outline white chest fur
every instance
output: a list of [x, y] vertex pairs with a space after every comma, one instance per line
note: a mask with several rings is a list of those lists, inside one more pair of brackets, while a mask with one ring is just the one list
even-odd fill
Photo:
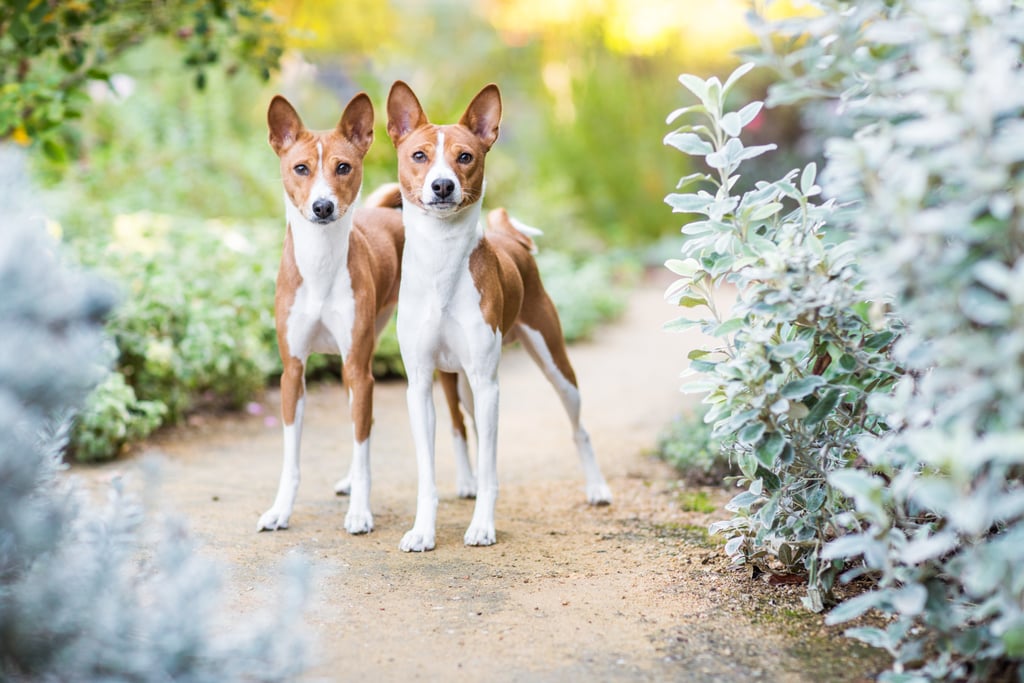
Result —
[[448, 220], [438, 220], [414, 206], [408, 206], [402, 210], [407, 232], [398, 309], [398, 335], [408, 370], [421, 368], [432, 373], [434, 368], [449, 372], [474, 372], [476, 366], [493, 359], [495, 353], [500, 354], [501, 335], [486, 324], [480, 308], [481, 296], [469, 269], [469, 258], [483, 236], [478, 208]]
[[337, 220], [325, 225], [307, 221], [299, 211], [286, 201], [286, 215], [291, 227], [295, 260], [302, 281], [296, 292], [288, 318], [288, 343], [292, 356], [304, 359], [312, 352], [340, 354], [344, 359], [348, 354], [351, 344], [355, 312], [353, 285], [348, 267], [348, 254], [353, 208]]

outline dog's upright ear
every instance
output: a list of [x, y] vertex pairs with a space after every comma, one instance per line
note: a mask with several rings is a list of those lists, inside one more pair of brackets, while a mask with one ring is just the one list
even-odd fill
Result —
[[279, 155], [296, 141], [304, 129], [304, 125], [294, 107], [282, 95], [276, 95], [271, 101], [268, 111], [269, 142], [274, 151]]
[[343, 113], [337, 127], [338, 132], [355, 145], [361, 154], [365, 155], [372, 143], [373, 137], [374, 112], [372, 102], [366, 93], [360, 92], [350, 100]]
[[488, 151], [497, 139], [501, 115], [501, 98], [497, 84], [491, 83], [484, 87], [473, 99], [460, 120], [460, 124], [472, 131], [485, 145]]
[[389, 93], [387, 104], [388, 117], [387, 130], [393, 144], [397, 147], [410, 133], [429, 122], [415, 94], [407, 84], [399, 80], [394, 83]]

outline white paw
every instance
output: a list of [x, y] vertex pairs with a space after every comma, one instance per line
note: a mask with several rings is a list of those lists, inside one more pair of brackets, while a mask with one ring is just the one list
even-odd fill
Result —
[[350, 508], [345, 517], [345, 528], [348, 533], [353, 534], [365, 534], [373, 531], [373, 518], [372, 513], [368, 510], [357, 511]]
[[272, 508], [260, 516], [257, 527], [257, 531], [270, 531], [287, 529], [290, 515], [290, 512], [281, 511], [276, 508]]
[[599, 506], [610, 505], [612, 501], [612, 495], [610, 489], [606, 483], [600, 481], [600, 484], [587, 486], [586, 494], [588, 503], [595, 506]]
[[459, 498], [466, 499], [472, 499], [476, 498], [476, 480], [471, 478], [470, 479], [457, 481], [457, 494]]
[[493, 545], [496, 541], [496, 533], [493, 525], [480, 525], [472, 524], [464, 535], [464, 543], [468, 546], [486, 546]]
[[434, 532], [427, 533], [421, 532], [414, 528], [404, 535], [399, 545], [401, 550], [407, 552], [421, 552], [433, 550], [435, 546]]
[[336, 495], [342, 496], [349, 495], [351, 488], [351, 478], [347, 476], [335, 482], [334, 489]]

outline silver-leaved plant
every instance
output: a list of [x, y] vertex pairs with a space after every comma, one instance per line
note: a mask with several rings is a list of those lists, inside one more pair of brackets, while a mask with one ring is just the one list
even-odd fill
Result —
[[[812, 591], [823, 567], [847, 567], [840, 580], [869, 577], [873, 587], [830, 611], [828, 621], [839, 624], [874, 609], [889, 617], [885, 626], [849, 629], [848, 634], [889, 651], [895, 659], [885, 681], [1020, 680], [1024, 652], [1024, 444], [1024, 71], [1024, 9], [1017, 0], [868, 0], [861, 2], [820, 0], [817, 14], [776, 24], [755, 20], [762, 47], [749, 58], [774, 69], [780, 78], [768, 102], [801, 102], [831, 115], [813, 133], [827, 139], [822, 185], [820, 248], [768, 228], [765, 234], [786, 266], [754, 275], [735, 270], [714, 281], [715, 254], [736, 251], [727, 240], [686, 247], [700, 267], [672, 265], [685, 276], [680, 295], [690, 295], [695, 274], [714, 284], [730, 279], [738, 286], [740, 327], [706, 371], [709, 399], [724, 406], [714, 417], [724, 430], [735, 429], [738, 450], [756, 432], [742, 405], [764, 394], [764, 381], [733, 369], [740, 346], [766, 326], [757, 315], [778, 311], [752, 307], [749, 291], [764, 290], [830, 292], [817, 267], [840, 276], [839, 315], [864, 329], [867, 355], [851, 354], [867, 382], [855, 393], [823, 373], [829, 391], [840, 391], [835, 406], [818, 385], [812, 391], [823, 408], [819, 473], [785, 470], [780, 478], [793, 491], [824, 486], [830, 517], [808, 559]], [[780, 536], [739, 516], [721, 527], [734, 535], [731, 551], [743, 552]], [[695, 148], [689, 137], [678, 147], [705, 155], [720, 151], [714, 125], [693, 132], [715, 148]], [[822, 522], [821, 512], [794, 512], [804, 525]], [[768, 478], [757, 492], [756, 471], [747, 493], [763, 499]], [[741, 228], [732, 206], [720, 222]], [[784, 331], [808, 323], [779, 320]], [[762, 342], [768, 360], [773, 360], [770, 339]], [[730, 200], [720, 189], [715, 202]], [[802, 419], [789, 412], [790, 426]], [[832, 266], [848, 258], [841, 272]]]

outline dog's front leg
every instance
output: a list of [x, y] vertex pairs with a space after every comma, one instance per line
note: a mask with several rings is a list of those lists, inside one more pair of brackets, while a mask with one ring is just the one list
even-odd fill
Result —
[[478, 440], [477, 495], [472, 521], [464, 536], [464, 544], [474, 546], [485, 546], [494, 544], [496, 540], [494, 516], [498, 490], [496, 463], [499, 392], [498, 378], [495, 371], [494, 375], [481, 377], [470, 376], [469, 380], [474, 399], [474, 416]]
[[281, 475], [278, 490], [272, 507], [260, 516], [257, 531], [286, 529], [292, 512], [300, 478], [299, 457], [303, 418], [305, 385], [304, 380], [305, 360], [289, 357], [284, 359], [284, 369], [281, 379], [281, 395], [283, 427], [283, 458]]
[[434, 549], [437, 506], [437, 496], [434, 466], [435, 415], [432, 393], [433, 369], [408, 369], [409, 383], [407, 394], [407, 402], [411, 428], [415, 447], [418, 476], [417, 510], [413, 528], [404, 535], [400, 543], [400, 549], [407, 552], [420, 552]]

